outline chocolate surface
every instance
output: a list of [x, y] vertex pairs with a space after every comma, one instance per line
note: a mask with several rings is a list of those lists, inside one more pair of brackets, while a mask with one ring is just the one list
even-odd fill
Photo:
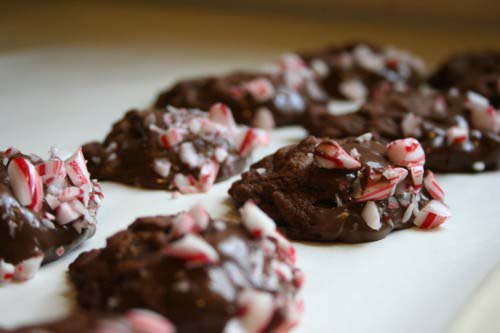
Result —
[[223, 124], [220, 119], [210, 120], [210, 114], [195, 110], [170, 108], [162, 110], [133, 110], [126, 113], [124, 117], [115, 124], [103, 143], [93, 142], [83, 147], [91, 173], [100, 180], [111, 180], [143, 188], [173, 190], [178, 189], [182, 192], [192, 192], [207, 191], [214, 182], [221, 181], [243, 170], [253, 150], [267, 135], [263, 131], [249, 128], [237, 128], [227, 107], [219, 105], [218, 110], [227, 112], [229, 123]]
[[[253, 165], [250, 170], [242, 175], [242, 179], [234, 183], [228, 192], [238, 207], [248, 200], [252, 200], [276, 221], [279, 226], [285, 228], [287, 236], [293, 239], [317, 241], [337, 241], [353, 243], [380, 240], [392, 231], [412, 227], [417, 213], [417, 207], [422, 208], [432, 199], [426, 190], [421, 188], [404, 168], [395, 169], [403, 173], [403, 179], [391, 184], [386, 177], [388, 171], [397, 167], [386, 158], [386, 146], [376, 141], [361, 137], [357, 139], [349, 138], [335, 142], [310, 136], [299, 143], [282, 148]], [[346, 157], [358, 165], [357, 169], [325, 168], [317, 163], [318, 147], [325, 143], [335, 145], [337, 152], [341, 150], [338, 145], [351, 155]], [[379, 218], [367, 219], [364, 211], [373, 207], [378, 211]], [[375, 194], [380, 191], [387, 191], [386, 195], [371, 197], [366, 195], [373, 189]], [[341, 161], [334, 157], [332, 161]]]
[[212, 105], [219, 102], [227, 104], [233, 111], [237, 122], [267, 129], [275, 125], [280, 126], [296, 124], [300, 123], [308, 102], [324, 100], [326, 96], [317, 84], [313, 72], [308, 69], [299, 57], [288, 55], [282, 57], [275, 68], [269, 72], [235, 72], [218, 76], [214, 76], [181, 81], [159, 95], [154, 105], [158, 108], [163, 108], [168, 105], [197, 108], [206, 110]]
[[65, 318], [49, 322], [10, 330], [0, 329], [0, 333], [175, 333], [175, 329], [169, 321], [164, 317], [149, 310], [135, 309], [120, 315], [109, 315], [81, 311], [77, 311]]
[[[405, 137], [416, 137], [424, 147], [427, 158], [427, 167], [432, 170], [440, 172], [474, 172], [486, 170], [497, 170], [500, 166], [500, 118], [498, 110], [491, 110], [495, 114], [486, 121], [498, 125], [484, 126], [483, 121], [478, 121], [466, 95], [457, 95], [443, 94], [423, 89], [410, 89], [403, 91], [396, 91], [380, 85], [376, 94], [356, 112], [344, 114], [337, 114], [334, 105], [315, 105], [309, 109], [305, 126], [310, 133], [317, 136], [325, 136], [335, 138], [360, 135], [367, 132], [373, 133], [379, 140], [393, 140]], [[461, 136], [456, 133], [461, 132]]]
[[363, 42], [351, 42], [341, 45], [333, 45], [318, 51], [300, 53], [306, 62], [321, 78], [321, 85], [330, 97], [338, 99], [355, 100], [364, 100], [370, 96], [374, 87], [382, 82], [403, 86], [413, 86], [424, 82], [425, 66], [421, 59], [405, 51], [389, 47], [382, 47]]
[[[137, 307], [146, 308], [167, 316], [180, 332], [221, 332], [226, 327], [242, 325], [244, 331], [251, 331], [250, 327], [260, 327], [260, 331], [268, 331], [291, 324], [294, 316], [291, 309], [295, 307], [295, 296], [298, 289], [299, 272], [293, 265], [292, 246], [280, 235], [261, 238], [251, 235], [241, 224], [218, 219], [212, 220], [198, 205], [189, 212], [176, 215], [138, 218], [129, 228], [110, 237], [105, 248], [84, 253], [70, 266], [70, 277], [76, 289], [78, 302], [83, 308], [101, 311], [118, 312]], [[254, 317], [255, 304], [260, 304], [264, 312]], [[286, 273], [280, 277], [277, 273], [278, 269]], [[287, 250], [278, 250], [285, 245]]]
[[438, 89], [445, 90], [452, 88], [457, 88], [463, 92], [472, 91], [476, 92], [488, 98], [492, 105], [498, 108], [500, 107], [500, 51], [485, 50], [483, 51], [478, 51], [458, 53], [453, 55], [442, 64], [431, 76], [428, 81], [432, 86]]
[[[102, 195], [99, 184], [87, 178], [74, 181], [73, 174], [67, 175], [65, 169], [72, 167], [71, 157], [66, 161], [54, 156], [49, 160], [45, 161], [35, 155], [27, 156], [14, 149], [0, 152], [0, 213], [0, 283], [12, 280], [23, 280], [31, 278], [41, 264], [55, 260], [79, 245], [95, 233], [95, 219]], [[31, 205], [20, 203], [20, 197], [26, 195], [33, 195], [29, 198], [37, 202]], [[47, 170], [55, 163], [60, 166], [58, 173], [51, 173]], [[12, 169], [16, 169], [17, 163], [23, 175], [17, 176]], [[20, 192], [25, 186], [30, 186], [25, 192]], [[81, 152], [77, 151], [74, 156], [80, 156]], [[26, 178], [27, 184], [21, 183]]]

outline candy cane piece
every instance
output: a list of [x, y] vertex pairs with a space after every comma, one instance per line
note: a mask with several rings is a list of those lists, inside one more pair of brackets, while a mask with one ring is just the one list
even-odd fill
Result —
[[90, 183], [90, 177], [81, 147], [76, 150], [76, 152], [65, 161], [65, 165], [67, 173], [71, 181], [74, 185], [79, 186]]
[[11, 160], [8, 167], [8, 175], [10, 179], [12, 190], [16, 198], [20, 204], [26, 206], [30, 209], [36, 212], [41, 210], [43, 202], [43, 185], [42, 180], [36, 169], [30, 161], [22, 157], [18, 157]]
[[413, 165], [409, 166], [411, 176], [414, 187], [418, 189], [421, 188], [423, 180], [424, 170], [424, 169], [423, 165]]
[[423, 165], [425, 162], [425, 154], [423, 148], [417, 140], [413, 138], [407, 138], [405, 139], [401, 139], [390, 142], [387, 146], [387, 150], [386, 154], [390, 161], [400, 166], [409, 166], [410, 164], [417, 165]]
[[175, 333], [175, 328], [169, 320], [163, 316], [155, 312], [149, 310], [143, 309], [132, 309], [125, 314], [125, 318], [131, 327], [133, 332], [156, 333]]
[[442, 202], [444, 200], [445, 194], [444, 190], [440, 187], [433, 172], [429, 171], [428, 170], [427, 174], [424, 179], [424, 183], [425, 187], [429, 193], [433, 198]]
[[23, 281], [31, 279], [36, 273], [39, 269], [44, 259], [44, 254], [36, 256], [24, 260], [17, 264], [14, 275], [14, 279], [18, 281]]
[[240, 308], [240, 313], [237, 319], [231, 325], [239, 328], [230, 330], [226, 328], [224, 332], [227, 333], [240, 332], [253, 333], [257, 333], [265, 331], [274, 314], [274, 307], [272, 295], [266, 292], [249, 289], [245, 289], [240, 294], [237, 301]]
[[451, 213], [447, 206], [437, 200], [431, 200], [417, 213], [413, 222], [417, 227], [424, 229], [428, 229], [437, 227], [441, 224], [445, 222], [450, 216], [451, 218]]
[[451, 126], [453, 127], [448, 128], [446, 132], [447, 141], [448, 145], [460, 144], [466, 141], [467, 141], [469, 132], [467, 128], [460, 127], [456, 126]]
[[317, 146], [314, 152], [314, 158], [320, 167], [331, 169], [338, 169], [355, 170], [361, 168], [361, 163], [348, 154], [336, 141], [330, 140], [332, 141], [324, 141]]
[[55, 179], [66, 178], [66, 171], [65, 166], [63, 161], [58, 159], [53, 159], [48, 161], [47, 161], [36, 166], [36, 168], [44, 183], [48, 184], [52, 183]]
[[210, 218], [208, 213], [201, 204], [197, 204], [189, 210], [189, 214], [193, 217], [194, 221], [198, 227], [201, 231], [206, 229], [209, 223]]
[[240, 210], [241, 215], [243, 224], [246, 228], [254, 237], [259, 238], [265, 237], [274, 234], [276, 229], [276, 225], [274, 221], [265, 213], [252, 201], [247, 201]]
[[274, 96], [275, 92], [275, 88], [269, 80], [265, 78], [256, 78], [256, 79], [249, 81], [244, 84], [245, 89], [251, 94], [256, 101], [260, 102], [264, 102], [270, 99]]
[[369, 227], [374, 230], [380, 230], [381, 226], [380, 215], [376, 204], [372, 201], [368, 201], [365, 205], [362, 211], [361, 215], [364, 220]]
[[218, 174], [219, 170], [219, 165], [216, 161], [209, 160], [201, 167], [199, 177], [199, 186], [201, 191], [203, 192], [207, 192], [212, 186], [214, 184]]
[[199, 236], [194, 234], [186, 234], [185, 236], [167, 245], [164, 252], [167, 256], [180, 259], [191, 262], [202, 264], [209, 264], [217, 262], [219, 259], [219, 255], [212, 246]]
[[159, 139], [162, 146], [167, 149], [173, 147], [183, 141], [184, 137], [183, 133], [178, 129], [176, 128], [170, 128], [160, 135]]
[[237, 126], [230, 108], [226, 105], [222, 103], [216, 103], [210, 108], [208, 113], [209, 115], [209, 119], [214, 122], [222, 125], [226, 127], [231, 132], [237, 131]]

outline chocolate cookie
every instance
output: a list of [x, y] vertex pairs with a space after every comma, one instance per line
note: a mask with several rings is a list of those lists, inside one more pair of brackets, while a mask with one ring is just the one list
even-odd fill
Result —
[[281, 126], [300, 123], [307, 104], [311, 101], [318, 101], [325, 100], [326, 95], [319, 87], [315, 79], [314, 73], [306, 66], [300, 58], [294, 55], [285, 55], [280, 60], [269, 72], [236, 72], [224, 75], [207, 77], [181, 81], [158, 96], [155, 104], [155, 108], [163, 108], [169, 105], [180, 107], [188, 107], [206, 110], [215, 103], [221, 102], [226, 104], [233, 110], [237, 123], [246, 124], [265, 129], [271, 129], [274, 125]]
[[93, 235], [95, 231], [95, 218], [103, 196], [100, 185], [96, 181], [91, 181], [81, 149], [65, 159], [53, 149], [50, 159], [45, 161], [34, 155], [25, 155], [15, 149], [11, 148], [0, 153], [0, 284], [14, 280], [29, 280], [43, 263], [55, 260]]
[[444, 222], [451, 215], [448, 209], [442, 202], [444, 194], [436, 182], [434, 175], [428, 171], [424, 174], [425, 153], [416, 139], [397, 140], [386, 146], [372, 139], [371, 135], [367, 134], [360, 137], [341, 140], [321, 139], [309, 136], [298, 144], [285, 147], [256, 163], [230, 188], [229, 193], [237, 207], [242, 205], [250, 199], [257, 204], [280, 225], [291, 239], [318, 241], [337, 241], [353, 243], [380, 240], [392, 231], [415, 226], [422, 228], [433, 228]]
[[380, 85], [371, 100], [362, 106], [359, 111], [340, 115], [334, 104], [313, 106], [309, 109], [305, 126], [312, 135], [339, 138], [359, 135], [371, 131], [378, 139], [391, 140], [407, 137], [416, 137], [423, 145], [427, 158], [427, 168], [439, 172], [473, 172], [500, 169], [500, 112], [494, 109], [484, 97], [470, 92], [464, 95], [438, 93], [423, 89], [410, 89], [403, 91], [396, 91]]
[[453, 88], [458, 88], [461, 92], [473, 91], [482, 95], [489, 99], [491, 104], [498, 108], [500, 107], [500, 51], [486, 50], [471, 52], [459, 53], [452, 56], [439, 67], [431, 76], [428, 81], [432, 86], [438, 89], [445, 90]]
[[212, 106], [208, 113], [190, 109], [179, 109], [172, 107], [162, 110], [129, 111], [122, 120], [115, 123], [111, 132], [102, 143], [94, 142], [83, 146], [85, 154], [89, 159], [89, 169], [94, 176], [101, 180], [111, 180], [143, 188], [173, 190], [177, 189], [184, 193], [208, 191], [214, 182], [221, 181], [243, 170], [253, 150], [258, 146], [268, 142], [269, 136], [264, 130], [236, 126], [230, 108], [220, 103]]
[[318, 52], [301, 53], [301, 55], [309, 66], [321, 79], [321, 85], [331, 98], [362, 101], [370, 96], [373, 88], [382, 82], [386, 82], [399, 87], [418, 85], [424, 81], [425, 65], [421, 59], [407, 52], [389, 47], [381, 47], [361, 42], [352, 42], [342, 45], [333, 45]]
[[77, 293], [77, 300], [81, 307], [92, 310], [118, 312], [137, 307], [146, 308], [167, 316], [180, 332], [255, 332], [284, 331], [297, 324], [302, 303], [295, 298], [304, 278], [302, 272], [294, 267], [295, 257], [293, 246], [277, 232], [274, 222], [251, 202], [242, 207], [242, 223], [210, 218], [202, 206], [195, 206], [189, 211], [175, 215], [138, 218], [127, 230], [118, 233], [108, 239], [105, 248], [84, 253], [70, 266], [69, 273]]
[[66, 318], [48, 323], [41, 324], [10, 330], [6, 330], [0, 329], [0, 333], [175, 333], [175, 327], [163, 316], [151, 311], [142, 309], [132, 309], [121, 315], [108, 315], [96, 313], [78, 311], [74, 313]]

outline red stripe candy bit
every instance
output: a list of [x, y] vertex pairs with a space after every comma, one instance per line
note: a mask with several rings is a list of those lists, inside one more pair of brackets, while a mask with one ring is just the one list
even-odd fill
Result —
[[0, 259], [0, 284], [9, 282], [13, 280], [15, 272], [15, 266], [9, 263], [7, 263], [2, 259]]
[[167, 245], [164, 252], [167, 256], [195, 263], [204, 264], [209, 264], [217, 262], [219, 259], [219, 255], [212, 246], [199, 236], [192, 234], [187, 234], [181, 238]]
[[183, 141], [184, 137], [183, 133], [178, 129], [176, 128], [170, 128], [160, 135], [159, 139], [161, 144], [164, 148], [168, 149], [178, 144]]
[[240, 132], [239, 136], [237, 140], [239, 142], [238, 149], [239, 155], [244, 156], [248, 155], [250, 152], [258, 146], [268, 144], [269, 140], [269, 134], [262, 130], [254, 128], [249, 128], [245, 131]]
[[437, 227], [446, 221], [451, 215], [449, 208], [438, 200], [431, 200], [417, 213], [413, 222], [417, 227], [424, 229], [428, 229]]
[[237, 126], [230, 108], [226, 105], [222, 103], [215, 103], [209, 110], [209, 119], [214, 122], [222, 125], [229, 129], [230, 132], [234, 132], [237, 128]]
[[469, 108], [471, 112], [471, 120], [473, 127], [474, 127], [480, 130], [489, 131], [496, 133], [500, 132], [500, 111], [494, 109], [490, 104], [487, 98], [483, 96], [473, 92], [469, 91], [467, 94], [467, 100], [465, 104], [467, 108]]
[[380, 230], [381, 226], [380, 216], [377, 205], [372, 201], [368, 201], [365, 205], [362, 211], [361, 215], [363, 219], [370, 228], [374, 230]]
[[16, 265], [16, 269], [14, 275], [14, 279], [18, 281], [23, 281], [31, 279], [36, 273], [39, 269], [45, 256], [39, 255], [25, 260]]
[[274, 314], [273, 296], [269, 293], [252, 289], [245, 289], [239, 294], [237, 302], [240, 308], [238, 317], [230, 320], [224, 329], [224, 333], [234, 333], [238, 332], [255, 333], [264, 332], [269, 324]]
[[386, 154], [390, 161], [400, 166], [409, 166], [410, 164], [417, 165], [423, 165], [425, 162], [425, 154], [423, 148], [417, 140], [413, 138], [407, 138], [390, 142], [387, 146], [387, 150]]
[[332, 140], [333, 141], [324, 141], [317, 146], [314, 152], [314, 158], [320, 167], [331, 169], [338, 169], [355, 170], [361, 168], [361, 163], [348, 154], [337, 142]]
[[260, 102], [264, 102], [270, 99], [274, 96], [275, 92], [275, 88], [269, 80], [265, 78], [258, 78], [248, 82], [244, 84], [245, 89], [251, 94], [256, 101]]
[[409, 136], [420, 136], [421, 132], [420, 127], [422, 120], [421, 118], [412, 113], [408, 113], [403, 119], [401, 125], [401, 126], [404, 136], [408, 137]]
[[63, 161], [58, 159], [52, 159], [36, 166], [36, 168], [44, 183], [48, 184], [52, 183], [56, 179], [66, 178], [66, 171], [65, 166]]
[[426, 189], [433, 198], [442, 202], [444, 200], [445, 194], [444, 190], [441, 188], [437, 182], [435, 175], [430, 171], [428, 171], [424, 179], [424, 184]]
[[256, 204], [251, 201], [247, 201], [240, 210], [241, 215], [243, 224], [246, 228], [254, 237], [259, 238], [269, 236], [274, 234], [276, 230], [276, 226], [273, 220], [259, 208]]
[[212, 186], [215, 182], [216, 181], [219, 170], [219, 165], [216, 161], [209, 160], [201, 167], [199, 177], [199, 186], [201, 191], [203, 192], [207, 192]]
[[466, 128], [455, 126], [452, 127], [448, 128], [446, 133], [447, 141], [448, 145], [460, 144], [468, 140], [469, 130]]
[[410, 166], [409, 167], [411, 176], [414, 187], [417, 189], [421, 188], [423, 181], [424, 169], [423, 165], [412, 165]]
[[133, 332], [156, 333], [175, 333], [175, 328], [169, 320], [163, 316], [152, 311], [143, 309], [132, 309], [125, 314], [125, 318], [133, 331]]
[[79, 186], [90, 183], [90, 177], [81, 147], [74, 153], [74, 154], [65, 161], [65, 163], [67, 174], [74, 185]]
[[182, 236], [189, 233], [198, 232], [199, 230], [198, 225], [194, 221], [193, 217], [188, 213], [180, 213], [172, 219], [172, 228], [171, 235], [175, 238]]
[[174, 176], [174, 180], [173, 181], [175, 186], [178, 188], [181, 193], [195, 193], [199, 192], [199, 185], [197, 180], [191, 175], [187, 175], [187, 176], [179, 173]]
[[209, 223], [210, 218], [208, 213], [201, 204], [197, 204], [189, 210], [189, 214], [193, 217], [194, 221], [198, 226], [199, 230], [201, 231], [206, 229]]
[[388, 169], [384, 170], [383, 175], [386, 179], [392, 183], [396, 184], [400, 182], [406, 178], [408, 174], [408, 170], [404, 168], [395, 168], [389, 167]]
[[295, 327], [299, 324], [301, 318], [304, 310], [304, 301], [300, 299], [292, 302], [287, 302], [286, 307], [285, 319], [283, 323], [277, 328], [276, 328], [275, 332], [284, 333], [289, 332]]
[[279, 257], [283, 260], [291, 264], [295, 264], [296, 260], [296, 252], [293, 246], [288, 239], [283, 236], [277, 229], [273, 234], [269, 235], [268, 237], [276, 242]]
[[23, 205], [36, 212], [41, 210], [43, 202], [43, 185], [42, 180], [36, 169], [30, 161], [24, 158], [19, 157], [11, 160], [8, 167], [8, 173], [10, 180], [13, 193], [21, 205]]
[[259, 108], [253, 118], [252, 123], [253, 126], [269, 131], [273, 129], [275, 126], [275, 122], [274, 117], [271, 111], [267, 108]]
[[356, 201], [360, 202], [372, 200], [383, 200], [387, 198], [392, 195], [397, 184], [387, 181], [378, 181], [380, 182], [373, 183], [366, 186], [360, 196], [356, 197]]
[[64, 202], [59, 205], [56, 210], [56, 220], [59, 224], [63, 225], [74, 221], [81, 217], [83, 215], [78, 208], [75, 201], [71, 202]]

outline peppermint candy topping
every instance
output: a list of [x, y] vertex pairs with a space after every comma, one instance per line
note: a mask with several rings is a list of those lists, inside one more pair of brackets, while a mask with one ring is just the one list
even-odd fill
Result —
[[232, 132], [236, 131], [237, 126], [232, 113], [229, 107], [222, 103], [217, 103], [212, 106], [209, 111], [209, 119], [216, 123], [220, 124], [228, 128]]
[[428, 171], [424, 179], [424, 184], [426, 189], [434, 199], [438, 200], [442, 202], [443, 202], [445, 196], [445, 192], [444, 191], [439, 185], [433, 172], [429, 171]]
[[264, 78], [259, 78], [249, 81], [244, 84], [244, 89], [249, 92], [256, 101], [260, 102], [264, 102], [270, 100], [275, 94], [275, 89], [272, 83], [268, 79]]
[[254, 149], [258, 146], [268, 144], [269, 140], [269, 134], [262, 130], [254, 128], [249, 128], [245, 131], [240, 133], [238, 139], [237, 137], [237, 142], [239, 142], [238, 147], [238, 151], [241, 156], [246, 156]]
[[21, 205], [23, 205], [36, 212], [41, 210], [43, 202], [43, 185], [42, 180], [36, 169], [30, 161], [21, 157], [16, 157], [9, 162], [8, 169], [8, 173], [13, 193]]
[[133, 332], [156, 333], [175, 333], [175, 328], [170, 321], [163, 316], [152, 311], [143, 309], [132, 309], [125, 314], [125, 318], [127, 322], [132, 328]]
[[446, 136], [448, 145], [462, 144], [464, 142], [468, 140], [469, 132], [468, 128], [461, 127], [457, 126], [453, 126], [449, 128], [448, 128], [446, 132]]
[[369, 227], [374, 230], [380, 230], [381, 227], [380, 214], [378, 210], [377, 205], [372, 201], [368, 201], [365, 205], [362, 211], [361, 215], [364, 220]]
[[90, 176], [86, 166], [86, 161], [85, 161], [81, 147], [74, 153], [74, 154], [65, 161], [66, 171], [69, 177], [74, 185], [79, 186], [90, 183]]
[[188, 233], [181, 238], [167, 245], [164, 252], [167, 256], [184, 260], [189, 262], [203, 265], [217, 262], [219, 259], [219, 255], [212, 246], [199, 236]]
[[491, 131], [495, 133], [500, 132], [500, 112], [490, 105], [488, 99], [481, 95], [471, 91], [467, 92], [467, 100], [465, 105], [471, 112], [471, 119], [473, 127], [485, 131]]
[[424, 229], [428, 229], [437, 227], [441, 224], [445, 222], [450, 216], [451, 218], [451, 213], [446, 205], [437, 200], [431, 200], [421, 209], [416, 214], [415, 218], [413, 222], [417, 227]]
[[5, 262], [3, 259], [0, 259], [0, 285], [3, 283], [8, 283], [14, 281], [24, 281], [32, 278], [36, 273], [39, 269], [44, 258], [43, 254], [41, 254], [22, 261], [16, 265]]
[[314, 158], [320, 167], [331, 169], [335, 169], [354, 170], [361, 168], [361, 163], [354, 158], [345, 151], [337, 142], [332, 140], [327, 140], [329, 141], [324, 141], [317, 146], [314, 152]]
[[224, 330], [224, 333], [257, 333], [265, 331], [271, 320], [275, 312], [272, 295], [269, 293], [252, 289], [245, 289], [240, 294], [237, 301], [240, 309], [238, 318], [233, 319], [228, 322]]
[[418, 165], [423, 165], [425, 162], [425, 154], [423, 148], [417, 140], [413, 138], [407, 138], [405, 139], [401, 139], [390, 142], [387, 146], [387, 156], [389, 160], [397, 165], [401, 166]]
[[256, 204], [251, 201], [247, 201], [240, 210], [242, 221], [244, 225], [247, 229], [254, 237], [259, 238], [265, 237], [274, 234], [276, 230], [276, 226], [273, 220], [259, 208]]

